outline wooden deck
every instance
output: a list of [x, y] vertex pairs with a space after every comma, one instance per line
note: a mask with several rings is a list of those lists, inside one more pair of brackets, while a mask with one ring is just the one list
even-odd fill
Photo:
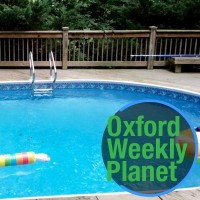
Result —
[[[111, 195], [103, 195], [89, 196], [85, 196], [67, 197], [58, 197], [52, 198], [54, 197], [49, 198], [45, 198], [45, 200], [148, 200], [146, 199], [155, 200], [199, 200], [200, 198], [200, 189], [194, 189], [188, 190], [189, 189], [185, 190], [175, 191], [166, 195], [157, 197], [150, 197], [152, 198], [136, 196], [131, 194], [127, 194]], [[36, 200], [38, 199], [33, 199]]]
[[199, 200], [200, 198], [200, 188], [198, 189], [185, 190], [175, 191], [173, 192], [168, 194], [161, 197], [159, 198], [162, 200], [197, 200], [197, 199]]
[[[165, 86], [178, 88], [196, 92], [200, 92], [200, 86], [199, 88], [200, 80], [200, 73], [196, 72], [197, 73], [173, 73], [169, 70], [157, 69], [152, 70], [138, 69], [79, 69], [69, 69], [67, 70], [57, 70], [58, 74], [58, 80], [78, 80], [82, 79], [87, 80], [103, 80], [122, 81], [126, 81], [143, 83], [159, 85], [165, 87]], [[0, 81], [29, 81], [29, 69], [0, 69]], [[45, 80], [49, 79], [49, 69], [35, 69], [36, 76], [36, 80]]]

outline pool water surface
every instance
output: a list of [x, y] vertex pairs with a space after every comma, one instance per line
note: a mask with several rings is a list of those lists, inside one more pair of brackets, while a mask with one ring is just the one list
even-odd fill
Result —
[[[200, 97], [194, 97], [197, 99], [187, 98], [181, 98], [177, 99], [172, 95], [163, 95], [162, 91], [154, 94], [142, 91], [135, 91], [120, 89], [108, 89], [103, 87], [93, 88], [65, 88], [55, 89], [54, 97], [31, 97], [31, 91], [26, 89], [20, 90], [2, 90], [0, 94], [0, 142], [1, 146], [0, 151], [1, 154], [31, 151], [38, 153], [46, 153], [51, 156], [51, 161], [47, 163], [37, 163], [30, 165], [0, 168], [0, 198], [65, 195], [72, 194], [104, 193], [109, 192], [124, 192], [115, 182], [108, 182], [106, 178], [107, 173], [102, 160], [101, 151], [101, 144], [104, 131], [109, 117], [115, 113], [126, 104], [139, 100], [152, 99], [164, 101], [175, 106], [183, 112], [191, 121], [194, 126], [198, 126], [200, 122], [199, 118], [200, 114]], [[190, 176], [180, 187], [195, 187], [200, 186], [200, 165], [196, 165]]]

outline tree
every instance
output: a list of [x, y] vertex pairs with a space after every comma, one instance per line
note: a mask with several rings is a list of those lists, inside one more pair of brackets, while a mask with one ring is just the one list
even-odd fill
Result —
[[48, 11], [47, 2], [46, 0], [42, 1], [38, 0], [34, 1], [24, 0], [4, 0], [0, 5], [0, 30], [4, 31], [9, 30], [35, 30], [39, 29], [43, 30], [50, 27], [46, 27], [48, 19], [49, 12]]
[[67, 26], [71, 29], [145, 29], [152, 25], [158, 26], [159, 28], [186, 29], [191, 29], [200, 28], [200, 0], [120, 0], [1, 0], [0, 7], [0, 30], [60, 30], [63, 26]]

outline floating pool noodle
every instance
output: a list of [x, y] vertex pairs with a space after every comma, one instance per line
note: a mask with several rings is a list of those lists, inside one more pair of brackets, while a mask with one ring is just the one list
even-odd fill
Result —
[[8, 154], [4, 155], [0, 155], [0, 167], [12, 166], [19, 165], [23, 165], [35, 163], [37, 161], [47, 162], [50, 161], [50, 157], [46, 154], [42, 153], [37, 154], [33, 152], [23, 152], [25, 153]]

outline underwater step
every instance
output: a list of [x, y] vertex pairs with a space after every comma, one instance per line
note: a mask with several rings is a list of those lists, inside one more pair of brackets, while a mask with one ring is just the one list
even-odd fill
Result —
[[45, 87], [45, 89], [41, 88], [39, 89], [34, 89], [33, 91], [33, 95], [36, 96], [49, 96], [53, 95], [53, 89], [51, 88], [46, 89]]
[[34, 89], [34, 92], [42, 93], [51, 92], [54, 90], [51, 88], [45, 89], [47, 88], [43, 89], [45, 88], [42, 88], [38, 89]]

